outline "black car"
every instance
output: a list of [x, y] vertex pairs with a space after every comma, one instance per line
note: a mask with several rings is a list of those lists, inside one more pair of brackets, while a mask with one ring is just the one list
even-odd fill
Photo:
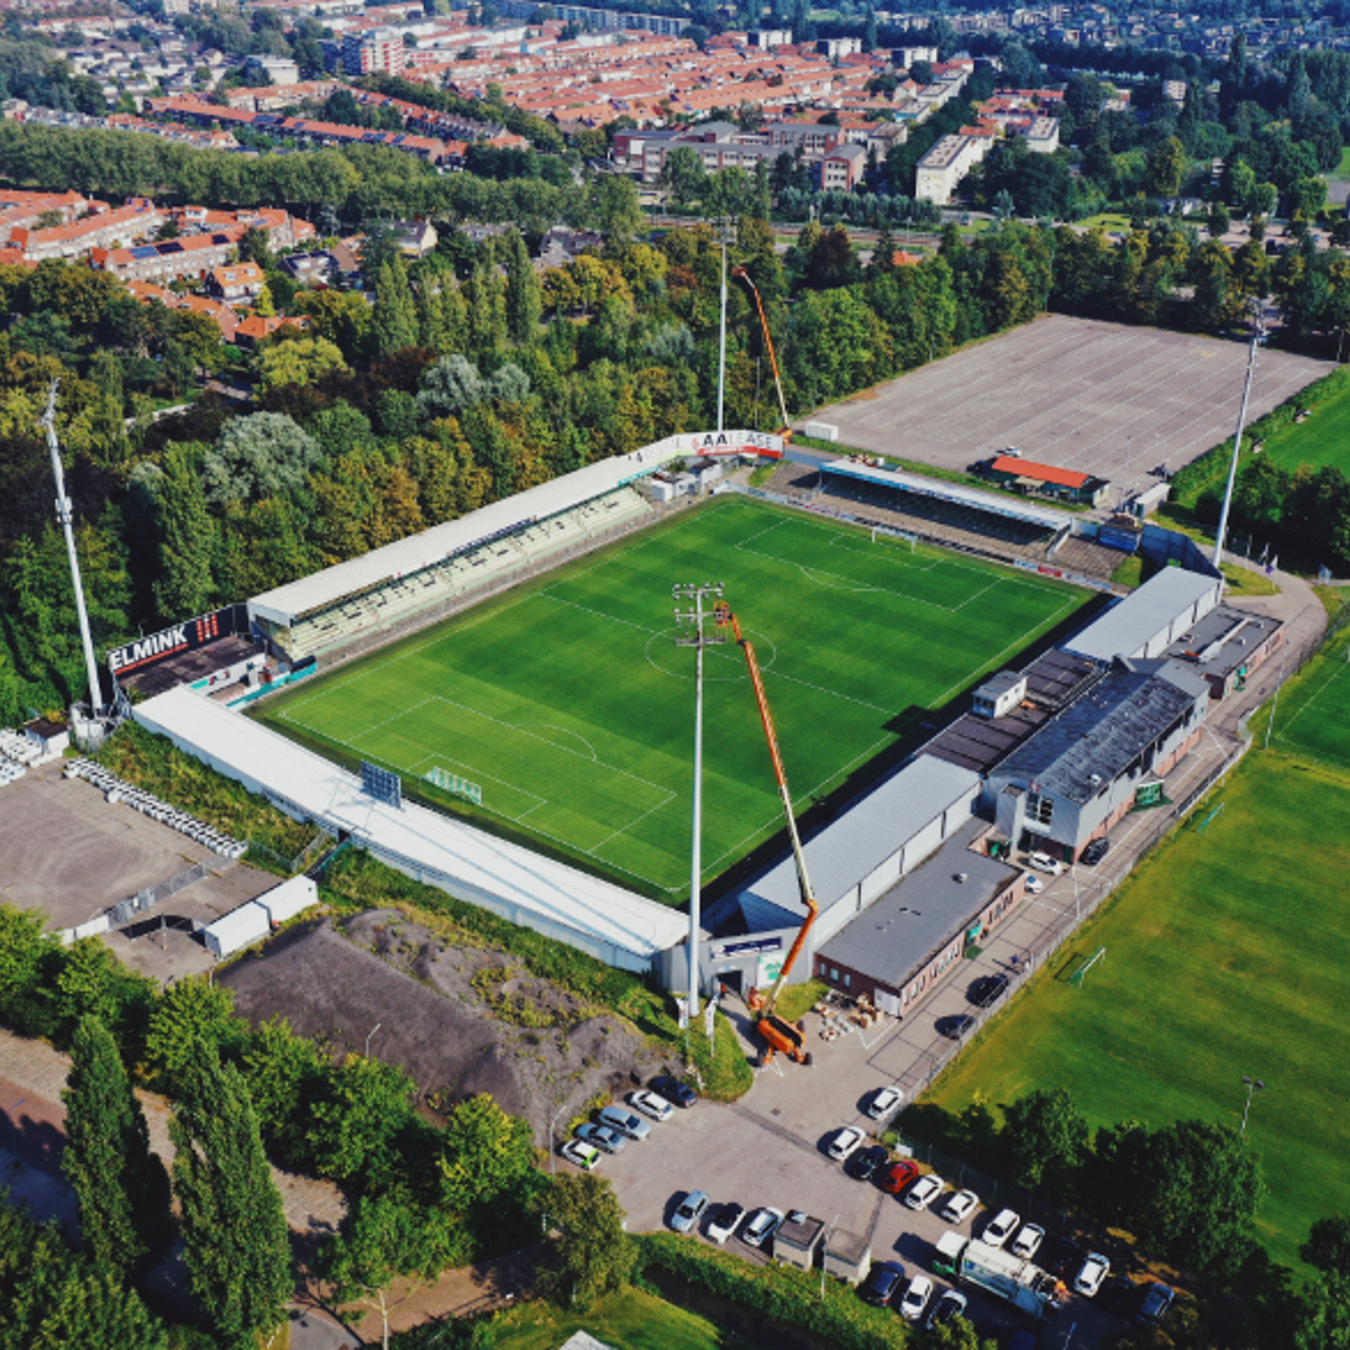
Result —
[[874, 1145], [868, 1148], [856, 1151], [848, 1161], [845, 1169], [851, 1177], [863, 1181], [870, 1180], [881, 1166], [889, 1160], [889, 1152], [883, 1145]]
[[1108, 1312], [1121, 1317], [1129, 1316], [1136, 1307], [1138, 1289], [1134, 1282], [1125, 1276], [1113, 1275], [1105, 1280], [1096, 1298], [1097, 1303]]
[[904, 1281], [904, 1268], [900, 1263], [891, 1261], [875, 1264], [859, 1289], [860, 1296], [864, 1301], [879, 1306], [887, 1306]]
[[960, 1040], [975, 1028], [976, 1023], [974, 1017], [968, 1014], [958, 1014], [939, 1019], [936, 1025], [938, 1033], [949, 1039]]
[[660, 1095], [679, 1107], [685, 1108], [692, 1107], [698, 1100], [697, 1093], [681, 1081], [671, 1076], [660, 1076], [652, 1080], [650, 1087]]
[[997, 973], [976, 980], [971, 987], [968, 996], [973, 1005], [982, 1008], [989, 1008], [1007, 991], [1010, 982], [1008, 975]]
[[1062, 1237], [1051, 1237], [1045, 1241], [1039, 1254], [1039, 1263], [1043, 1268], [1062, 1280], [1068, 1280], [1081, 1268], [1085, 1254], [1082, 1248], [1071, 1239]]
[[1159, 1321], [1171, 1308], [1175, 1295], [1171, 1288], [1155, 1281], [1144, 1287], [1135, 1321], [1144, 1324], [1149, 1324]]
[[1089, 842], [1080, 856], [1080, 861], [1089, 866], [1096, 866], [1107, 854], [1110, 848], [1110, 841], [1105, 838], [1098, 838]]

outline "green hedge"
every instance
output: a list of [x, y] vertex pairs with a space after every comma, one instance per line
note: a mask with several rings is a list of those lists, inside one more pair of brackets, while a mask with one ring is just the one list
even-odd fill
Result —
[[[1339, 367], [1309, 385], [1246, 428], [1243, 435], [1242, 455], [1250, 454], [1253, 443], [1265, 439], [1292, 423], [1300, 410], [1313, 407], [1343, 392], [1350, 381], [1350, 368]], [[1228, 437], [1176, 473], [1172, 480], [1171, 501], [1192, 508], [1207, 489], [1222, 486], [1229, 468], [1233, 438]]]
[[853, 1288], [827, 1276], [822, 1300], [820, 1274], [775, 1263], [762, 1267], [705, 1246], [690, 1238], [664, 1233], [636, 1237], [647, 1272], [660, 1269], [757, 1314], [809, 1331], [842, 1350], [889, 1350], [909, 1344], [908, 1327], [892, 1310], [865, 1305]]

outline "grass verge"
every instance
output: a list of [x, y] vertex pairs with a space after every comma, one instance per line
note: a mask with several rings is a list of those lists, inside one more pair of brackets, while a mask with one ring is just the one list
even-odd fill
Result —
[[578, 1331], [584, 1331], [615, 1350], [717, 1350], [725, 1344], [718, 1326], [707, 1319], [677, 1307], [646, 1291], [630, 1288], [602, 1299], [585, 1314], [560, 1309], [544, 1301], [531, 1302], [495, 1317], [482, 1340], [482, 1350], [555, 1350]]

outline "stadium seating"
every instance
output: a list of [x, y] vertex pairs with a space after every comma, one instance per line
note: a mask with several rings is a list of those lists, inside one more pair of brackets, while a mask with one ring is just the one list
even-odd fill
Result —
[[67, 778], [82, 778], [101, 790], [109, 802], [124, 802], [149, 817], [177, 829], [219, 855], [232, 860], [240, 859], [247, 850], [247, 843], [230, 837], [188, 814], [163, 802], [152, 794], [122, 780], [101, 765], [80, 757], [66, 762], [63, 776]]
[[304, 619], [290, 630], [288, 649], [292, 660], [337, 649], [365, 633], [390, 627], [424, 610], [493, 586], [509, 575], [524, 572], [651, 513], [650, 503], [632, 488], [624, 488], [557, 516], [536, 522], [515, 533], [391, 581], [376, 590]]

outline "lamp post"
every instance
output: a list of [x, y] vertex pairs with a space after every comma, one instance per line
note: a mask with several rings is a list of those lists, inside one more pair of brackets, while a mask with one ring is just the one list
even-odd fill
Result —
[[1260, 310], [1254, 307], [1249, 352], [1243, 391], [1227, 481], [1212, 561], [1216, 570], [1220, 569], [1226, 539], [1228, 522], [1239, 461], [1242, 437], [1252, 382], [1258, 345], [1264, 340], [1265, 332]]
[[550, 1123], [549, 1131], [550, 1175], [556, 1175], [556, 1151], [555, 1146], [557, 1120], [566, 1108], [567, 1104], [565, 1101], [558, 1109]]
[[381, 1027], [382, 1023], [377, 1023], [368, 1034], [365, 1040], [365, 1048], [364, 1057], [369, 1060], [369, 1049], [371, 1040]]
[[690, 610], [676, 610], [674, 615], [677, 626], [676, 645], [694, 647], [696, 655], [695, 676], [695, 735], [692, 824], [690, 918], [688, 989], [689, 999], [686, 1030], [686, 1045], [688, 1041], [688, 1027], [699, 1013], [699, 946], [701, 879], [701, 796], [702, 783], [704, 651], [707, 646], [725, 643], [728, 636], [715, 625], [709, 630], [707, 621], [715, 619], [715, 612], [704, 608], [705, 599], [721, 599], [724, 589], [724, 583], [686, 583], [675, 585], [672, 590], [674, 599], [694, 602]]
[[1239, 1137], [1244, 1137], [1253, 1096], [1256, 1091], [1264, 1089], [1265, 1085], [1262, 1080], [1252, 1078], [1244, 1075], [1241, 1080], [1246, 1087], [1247, 1091]]

